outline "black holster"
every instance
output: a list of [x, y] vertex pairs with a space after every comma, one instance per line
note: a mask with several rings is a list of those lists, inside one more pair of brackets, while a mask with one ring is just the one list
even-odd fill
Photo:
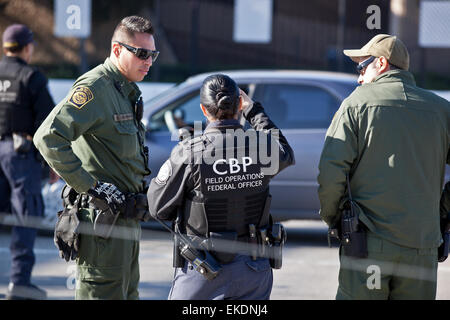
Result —
[[286, 241], [287, 237], [287, 233], [286, 233], [285, 229], [281, 223], [273, 223], [271, 227], [269, 237], [270, 241], [269, 252], [269, 260], [270, 264], [273, 269], [281, 269], [282, 265], [282, 250]]
[[174, 235], [173, 256], [173, 267], [176, 268], [181, 268], [184, 266], [185, 260], [181, 254], [181, 240], [180, 240], [178, 235], [176, 235], [180, 232], [178, 222], [179, 224], [179, 218], [177, 218], [173, 223], [173, 229], [175, 233]]
[[331, 246], [330, 238], [333, 237], [337, 238], [342, 246], [344, 255], [359, 258], [367, 258], [368, 254], [367, 245], [367, 235], [366, 228], [359, 220], [360, 209], [356, 202], [353, 200], [351, 192], [349, 175], [347, 173], [346, 177], [348, 198], [343, 203], [341, 210], [341, 215], [339, 223], [328, 230], [328, 241], [330, 248]]
[[263, 214], [260, 221], [259, 226], [259, 241], [261, 245], [261, 256], [270, 258], [269, 259], [270, 264], [273, 269], [281, 269], [282, 265], [282, 251], [287, 238], [287, 233], [284, 227], [281, 223], [274, 223], [270, 210], [272, 196], [268, 194], [265, 202]]
[[339, 236], [343, 250], [344, 255], [360, 258], [367, 258], [368, 253], [367, 246], [367, 234], [365, 228], [359, 220], [357, 209], [352, 201], [347, 201], [344, 205], [341, 218], [341, 233]]
[[94, 210], [94, 217], [93, 230], [95, 235], [102, 238], [107, 239], [111, 236], [114, 226], [118, 218], [120, 213], [118, 210], [114, 210], [109, 206], [105, 200], [94, 197], [87, 194], [81, 194], [82, 202], [82, 207], [87, 208]]
[[131, 219], [135, 219], [146, 222], [150, 219], [150, 214], [148, 210], [148, 202], [147, 197], [145, 193], [127, 193], [126, 196], [126, 204], [124, 209], [122, 213], [124, 218]]
[[[136, 219], [142, 221], [148, 221], [150, 217], [148, 209], [148, 204], [146, 195], [142, 193], [129, 193], [125, 195], [125, 205], [115, 212], [105, 203], [94, 198], [89, 201], [90, 203], [89, 207], [95, 210], [94, 229], [94, 234], [107, 240], [111, 235], [118, 218], [120, 216], [126, 219]], [[87, 194], [81, 196], [88, 198]]]

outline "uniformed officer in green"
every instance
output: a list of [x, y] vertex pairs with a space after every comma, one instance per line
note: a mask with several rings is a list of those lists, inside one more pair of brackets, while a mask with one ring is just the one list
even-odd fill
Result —
[[435, 299], [437, 274], [437, 249], [442, 241], [440, 230], [439, 204], [446, 164], [450, 163], [449, 153], [450, 133], [450, 105], [448, 101], [430, 92], [417, 87], [409, 68], [409, 54], [403, 43], [395, 36], [378, 34], [359, 50], [343, 50], [357, 64], [360, 86], [344, 101], [336, 113], [328, 130], [319, 165], [319, 196], [321, 205], [320, 216], [331, 227], [340, 226], [341, 206], [346, 196], [346, 176], [350, 177], [350, 188], [352, 197], [360, 209], [359, 220], [366, 232], [367, 246], [367, 258], [351, 258], [342, 245], [340, 250], [339, 286], [336, 299]]
[[144, 178], [149, 174], [147, 149], [144, 145], [144, 127], [141, 121], [142, 106], [139, 102], [140, 92], [135, 82], [142, 80], [157, 57], [153, 35], [153, 28], [149, 20], [135, 15], [123, 19], [117, 26], [112, 37], [111, 54], [103, 63], [77, 79], [67, 97], [57, 105], [39, 128], [34, 138], [34, 143], [48, 163], [78, 195], [89, 195], [90, 206], [81, 206], [77, 216], [83, 225], [87, 223], [86, 231], [68, 243], [55, 237], [55, 242], [66, 260], [76, 257], [77, 268], [76, 299], [138, 299], [139, 268], [138, 263], [140, 224], [138, 219], [120, 214], [114, 226], [113, 236], [99, 237], [92, 229], [100, 210], [94, 210], [93, 206], [99, 198], [110, 207], [113, 213], [119, 212], [129, 194], [140, 194], [145, 192]]

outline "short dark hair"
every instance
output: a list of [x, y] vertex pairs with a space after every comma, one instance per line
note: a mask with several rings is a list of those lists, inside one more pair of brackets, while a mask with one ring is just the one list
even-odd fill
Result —
[[134, 38], [135, 33], [147, 33], [152, 35], [154, 34], [154, 30], [150, 20], [144, 18], [139, 16], [129, 16], [122, 19], [115, 29], [112, 38], [112, 43], [117, 41], [126, 43], [129, 40]]
[[207, 110], [210, 115], [219, 120], [228, 119], [232, 119], [238, 111], [240, 92], [239, 88], [234, 80], [227, 76], [222, 74], [216, 74], [208, 77], [203, 82], [200, 92], [200, 102]]

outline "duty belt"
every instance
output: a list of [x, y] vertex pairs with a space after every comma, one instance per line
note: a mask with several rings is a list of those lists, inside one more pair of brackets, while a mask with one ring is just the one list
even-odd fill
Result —
[[[135, 219], [140, 220], [145, 222], [150, 219], [150, 215], [148, 209], [147, 197], [145, 193], [129, 193], [124, 197], [126, 197], [125, 206], [121, 209], [119, 213], [121, 218], [130, 219]], [[91, 203], [89, 203], [89, 196], [85, 194], [81, 194], [81, 207], [95, 209]]]

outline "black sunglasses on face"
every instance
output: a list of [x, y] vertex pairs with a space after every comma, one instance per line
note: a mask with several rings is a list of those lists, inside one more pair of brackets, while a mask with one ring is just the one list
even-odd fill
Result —
[[370, 65], [373, 62], [376, 57], [372, 56], [357, 65], [356, 68], [357, 72], [362, 75], [365, 70], [369, 64]]
[[150, 50], [142, 48], [136, 48], [120, 42], [116, 41], [119, 44], [124, 47], [129, 51], [136, 55], [136, 57], [137, 57], [142, 60], [146, 60], [150, 57], [152, 58], [152, 62], [155, 62], [160, 52], [158, 51]]

